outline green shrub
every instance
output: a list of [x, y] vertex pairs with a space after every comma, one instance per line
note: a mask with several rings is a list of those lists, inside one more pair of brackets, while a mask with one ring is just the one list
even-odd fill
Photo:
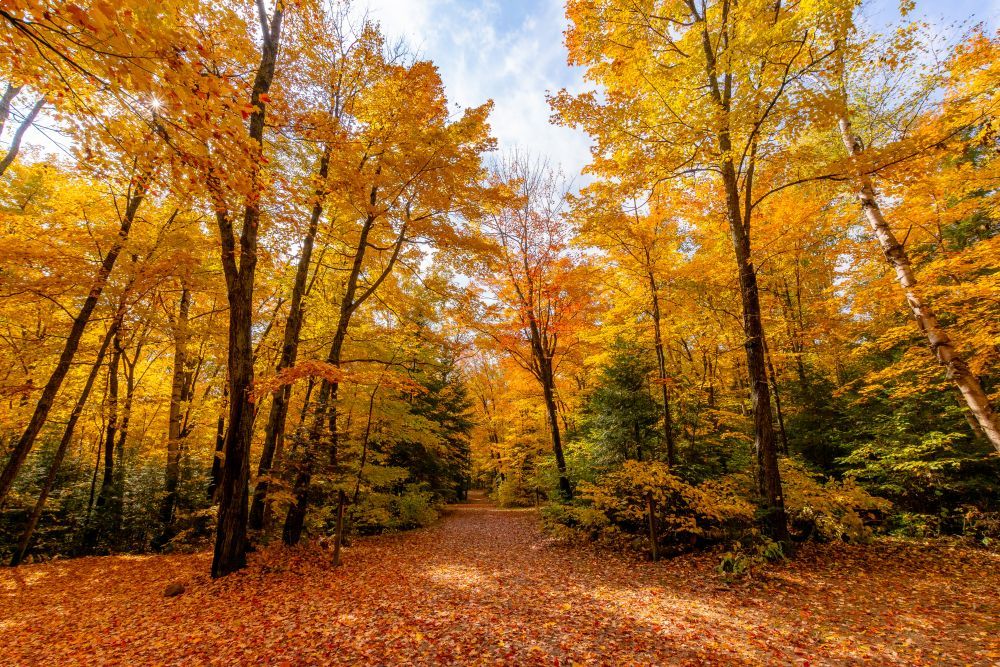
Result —
[[439, 514], [434, 505], [433, 500], [434, 494], [428, 491], [420, 491], [410, 487], [407, 492], [397, 498], [395, 503], [396, 513], [394, 529], [407, 529], [428, 526], [438, 519]]
[[352, 529], [360, 534], [373, 534], [428, 526], [438, 519], [439, 514], [433, 500], [434, 494], [416, 485], [408, 485], [403, 493], [399, 494], [373, 492], [365, 495], [349, 509], [349, 518]]
[[723, 553], [716, 569], [726, 580], [733, 580], [750, 575], [757, 570], [767, 564], [786, 560], [784, 549], [781, 543], [756, 535], [749, 545], [745, 545], [739, 542], [735, 543], [731, 549]]
[[1000, 544], [1000, 512], [985, 511], [978, 507], [970, 505], [963, 505], [951, 511], [944, 510], [939, 514], [900, 512], [892, 516], [890, 533], [902, 537], [924, 539], [952, 535], [961, 536], [976, 544], [992, 548]]
[[915, 538], [927, 538], [936, 537], [941, 534], [941, 517], [936, 515], [908, 512], [898, 512], [891, 517], [889, 529], [891, 534], [902, 537]]

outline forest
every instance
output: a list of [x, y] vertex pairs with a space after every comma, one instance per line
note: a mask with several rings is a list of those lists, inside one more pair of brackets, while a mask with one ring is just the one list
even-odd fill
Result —
[[493, 100], [465, 108], [450, 100], [439, 68], [357, 3], [344, 0], [0, 0], [0, 562], [0, 638], [16, 664], [434, 664], [995, 664], [1000, 528], [1000, 180], [1000, 31], [971, 19], [945, 31], [903, 0], [892, 23], [874, 25], [860, 0], [565, 0], [565, 63], [581, 71], [585, 88], [548, 91], [550, 123], [586, 134], [591, 158], [580, 174], [568, 173], [539, 146], [505, 146], [492, 130]]

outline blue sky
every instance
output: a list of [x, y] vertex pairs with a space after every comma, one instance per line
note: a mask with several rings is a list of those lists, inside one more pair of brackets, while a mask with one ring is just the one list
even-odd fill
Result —
[[[470, 107], [492, 98], [496, 106], [490, 122], [502, 149], [516, 148], [547, 156], [572, 178], [587, 163], [589, 142], [585, 134], [549, 125], [550, 111], [545, 99], [546, 91], [585, 89], [581, 71], [567, 66], [562, 33], [566, 24], [561, 0], [355, 0], [361, 8], [368, 7], [370, 17], [379, 21], [389, 37], [403, 37], [421, 57], [433, 60], [440, 69], [451, 102]], [[954, 35], [982, 20], [995, 29], [1000, 25], [1000, 0], [917, 0], [915, 14], [928, 20], [942, 35]], [[866, 0], [863, 14], [876, 26], [894, 22], [898, 17], [898, 0]]]
[[[566, 24], [562, 0], [371, 0], [367, 3], [370, 17], [379, 21], [389, 36], [403, 37], [420, 57], [433, 60], [440, 69], [450, 101], [464, 107], [480, 104], [489, 98], [495, 102], [491, 125], [502, 149], [519, 148], [550, 157], [572, 178], [589, 159], [588, 138], [580, 132], [549, 125], [550, 110], [544, 93], [564, 88], [583, 91], [582, 70], [567, 67], [562, 32]], [[355, 0], [363, 8], [367, 0]]]
[[[476, 106], [491, 98], [496, 105], [490, 121], [502, 151], [517, 148], [547, 157], [569, 177], [576, 178], [589, 159], [589, 140], [583, 133], [549, 124], [551, 112], [545, 98], [547, 91], [587, 89], [580, 69], [567, 66], [562, 32], [565, 28], [564, 0], [353, 0], [357, 11], [379, 21], [390, 38], [403, 38], [420, 57], [433, 60], [440, 70], [451, 102], [460, 107]], [[945, 37], [954, 37], [981, 20], [995, 30], [1000, 26], [1000, 0], [917, 0], [916, 14], [926, 19]], [[875, 26], [891, 24], [898, 18], [898, 0], [865, 0], [864, 16]], [[40, 144], [44, 150], [55, 150], [57, 145], [34, 130], [25, 137], [25, 144]], [[1, 143], [9, 141], [9, 130]]]

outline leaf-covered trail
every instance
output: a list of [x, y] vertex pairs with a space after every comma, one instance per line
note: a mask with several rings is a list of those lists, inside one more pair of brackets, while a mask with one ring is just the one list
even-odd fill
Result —
[[[256, 553], [248, 570], [215, 582], [207, 578], [209, 555], [85, 558], [0, 571], [0, 642], [3, 664], [657, 664], [994, 664], [1000, 659], [998, 586], [1000, 558], [986, 553], [934, 547], [928, 550], [891, 542], [871, 547], [809, 547], [793, 562], [750, 584], [725, 587], [713, 571], [714, 557], [685, 557], [655, 565], [605, 553], [553, 545], [542, 536], [534, 511], [504, 511], [481, 503], [457, 506], [435, 527], [405, 534], [361, 540], [345, 552], [346, 567], [329, 568], [329, 553], [319, 549]], [[165, 585], [181, 580], [188, 590], [176, 598], [163, 598]]]

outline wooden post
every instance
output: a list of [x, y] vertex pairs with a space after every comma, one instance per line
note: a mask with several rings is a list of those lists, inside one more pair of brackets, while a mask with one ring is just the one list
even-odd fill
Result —
[[343, 490], [338, 491], [338, 505], [336, 518], [335, 537], [335, 544], [334, 549], [333, 566], [341, 566], [341, 560], [340, 556], [343, 531], [343, 519], [346, 496]]
[[647, 494], [647, 503], [652, 559], [654, 562], [658, 561], [658, 552], [657, 535], [655, 513], [655, 504], [651, 492]]

